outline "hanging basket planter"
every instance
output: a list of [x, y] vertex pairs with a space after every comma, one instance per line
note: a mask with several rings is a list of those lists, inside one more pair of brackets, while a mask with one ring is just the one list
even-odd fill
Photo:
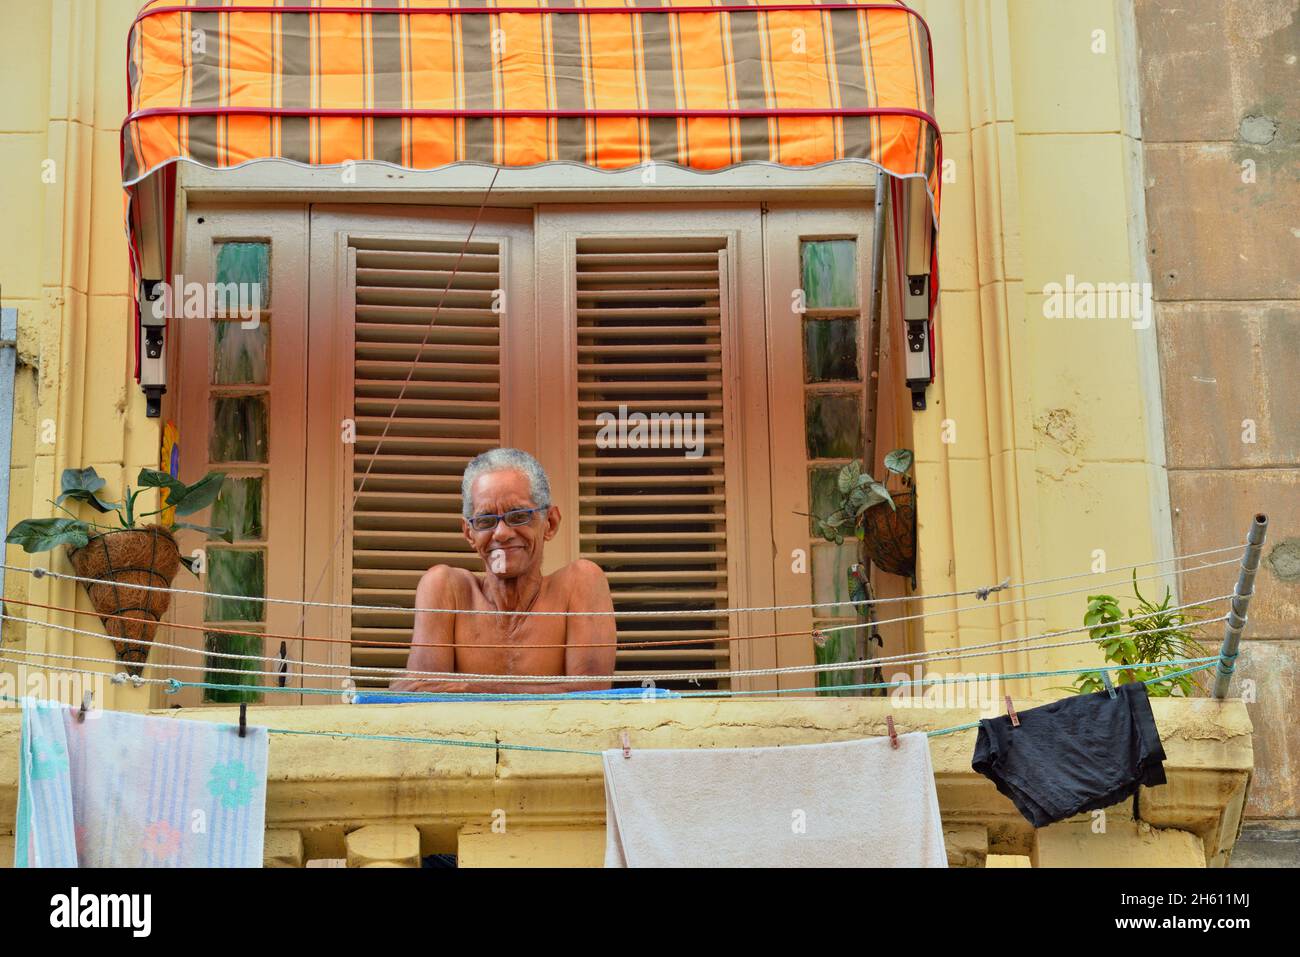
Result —
[[875, 566], [888, 573], [903, 576], [911, 576], [915, 569], [916, 539], [916, 518], [915, 491], [909, 490], [891, 494], [895, 507], [891, 509], [887, 503], [880, 503], [866, 510], [862, 517], [864, 533], [863, 546], [865, 552]]
[[[196, 558], [181, 556], [172, 531], [186, 528], [229, 542], [232, 535], [227, 529], [181, 522], [137, 524], [137, 520], [157, 515], [188, 516], [214, 504], [225, 480], [224, 473], [210, 472], [190, 486], [167, 473], [142, 467], [135, 490], [127, 485], [122, 503], [107, 501], [100, 495], [106, 483], [93, 467], [63, 470], [60, 494], [51, 504], [71, 517], [23, 519], [10, 530], [4, 541], [34, 555], [66, 546], [71, 564], [79, 577], [98, 581], [83, 583], [121, 662], [132, 676], [140, 676], [160, 620], [170, 604], [169, 589], [181, 565], [196, 573]], [[77, 502], [99, 514], [114, 514], [121, 528], [83, 521], [64, 505]], [[163, 506], [141, 514], [137, 508], [138, 497], [151, 490], [161, 490], [166, 496]]]
[[69, 550], [69, 558], [78, 576], [103, 580], [99, 583], [83, 583], [95, 609], [100, 615], [107, 635], [112, 639], [118, 661], [125, 663], [128, 673], [138, 677], [147, 661], [150, 643], [154, 638], [158, 624], [169, 607], [171, 593], [132, 586], [170, 587], [181, 565], [177, 543], [168, 529], [159, 525], [149, 525], [141, 528], [110, 531], [93, 535], [84, 546]]

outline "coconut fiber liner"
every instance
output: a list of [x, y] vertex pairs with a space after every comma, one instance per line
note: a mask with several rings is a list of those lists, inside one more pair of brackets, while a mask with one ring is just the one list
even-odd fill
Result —
[[134, 586], [169, 587], [180, 566], [178, 546], [168, 530], [157, 524], [141, 528], [106, 532], [92, 538], [86, 546], [70, 552], [69, 558], [79, 577], [104, 580], [99, 583], [84, 583], [94, 608], [99, 615], [110, 638], [131, 640], [113, 642], [117, 658], [126, 663], [129, 674], [139, 675], [147, 661], [150, 643], [154, 638], [158, 623], [169, 607], [171, 596], [168, 591], [154, 591]]

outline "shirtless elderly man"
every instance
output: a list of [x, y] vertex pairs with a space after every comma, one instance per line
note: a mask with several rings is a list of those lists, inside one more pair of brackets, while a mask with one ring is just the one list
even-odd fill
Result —
[[[467, 466], [462, 479], [463, 534], [486, 566], [483, 576], [449, 565], [435, 565], [423, 575], [416, 592], [416, 607], [519, 612], [511, 615], [490, 615], [416, 612], [409, 672], [449, 672], [506, 675], [582, 676], [611, 674], [615, 659], [615, 621], [610, 614], [583, 616], [533, 616], [522, 612], [612, 612], [613, 606], [607, 581], [600, 567], [587, 560], [575, 561], [549, 575], [542, 575], [543, 548], [556, 534], [562, 516], [551, 502], [548, 478], [536, 459], [521, 450], [498, 448], [477, 456]], [[609, 682], [484, 682], [412, 676], [391, 681], [392, 690], [449, 692], [538, 693], [609, 689]]]

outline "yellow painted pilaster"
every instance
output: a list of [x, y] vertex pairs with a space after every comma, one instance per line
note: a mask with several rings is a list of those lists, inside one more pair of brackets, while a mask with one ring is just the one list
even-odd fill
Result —
[[[61, 515], [52, 505], [63, 469], [93, 465], [107, 480], [114, 498], [143, 465], [157, 465], [159, 425], [143, 418], [143, 403], [134, 385], [129, 296], [129, 271], [123, 221], [117, 134], [125, 109], [123, 56], [127, 29], [139, 5], [133, 0], [53, 0], [49, 3], [21, 5], [20, 19], [4, 40], [4, 71], [20, 73], [25, 94], [0, 103], [0, 155], [14, 174], [0, 188], [6, 210], [22, 228], [11, 233], [14, 256], [5, 255], [5, 303], [19, 306], [19, 360], [8, 528], [23, 518]], [[26, 666], [3, 665], [23, 690], [65, 697], [75, 692], [66, 682], [28, 684], [26, 679], [67, 660], [17, 654], [15, 650], [115, 660], [111, 644], [103, 638], [71, 635], [38, 625], [4, 624], [4, 647]], [[92, 631], [103, 630], [97, 618], [19, 605], [19, 601], [90, 611], [85, 591], [74, 584], [12, 572], [6, 578], [7, 614]], [[104, 683], [97, 688], [97, 705], [139, 709], [150, 705], [150, 689]], [[12, 564], [71, 571], [63, 551], [31, 556], [8, 546], [5, 559]], [[83, 668], [110, 673], [123, 670], [114, 663], [82, 663]]]
[[[1045, 319], [1042, 288], [1071, 274], [1089, 282], [1140, 282], [1144, 268], [1130, 229], [1142, 193], [1134, 188], [1132, 111], [1125, 104], [1126, 39], [1114, 0], [1087, 0], [1064, 7], [1026, 0], [926, 0], [915, 5], [929, 23], [934, 45], [937, 111], [945, 140], [938, 329], [938, 378], [929, 409], [913, 418], [921, 495], [919, 591], [931, 593], [1091, 572], [1094, 549], [1116, 565], [1159, 557], [1169, 521], [1157, 487], [1163, 480], [1163, 450], [1147, 416], [1160, 416], [1142, 372], [1152, 345], [1126, 322]], [[971, 598], [926, 603], [926, 610], [972, 609], [925, 619], [925, 647], [963, 646], [1080, 625], [1086, 595], [1017, 604], [1025, 590], [996, 594], [985, 607]], [[1012, 671], [1066, 667], [1096, 657], [1089, 649], [1061, 649], [1031, 656], [1015, 652], [957, 668]], [[1087, 578], [1028, 590], [1031, 596], [1091, 584]], [[1111, 573], [1097, 580], [1109, 582], [1125, 577]]]

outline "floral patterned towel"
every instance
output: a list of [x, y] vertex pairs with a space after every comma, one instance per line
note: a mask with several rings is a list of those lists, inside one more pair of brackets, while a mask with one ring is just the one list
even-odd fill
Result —
[[249, 726], [243, 739], [234, 725], [93, 709], [79, 722], [76, 709], [60, 703], [24, 698], [23, 703], [15, 867], [262, 867], [268, 740], [266, 729]]

